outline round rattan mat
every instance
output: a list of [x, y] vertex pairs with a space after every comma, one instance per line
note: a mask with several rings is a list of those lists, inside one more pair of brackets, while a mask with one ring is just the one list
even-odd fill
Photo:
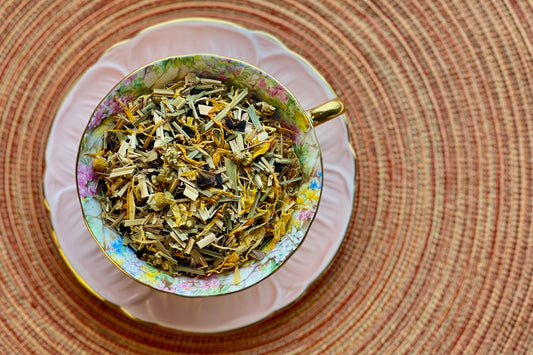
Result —
[[[525, 1], [319, 1], [157, 1], [108, 1], [8, 0], [0, 4], [0, 138], [1, 165], [0, 232], [0, 291], [1, 353], [214, 353], [347, 354], [351, 353], [414, 354], [528, 353], [533, 347], [533, 228], [532, 224], [533, 82], [533, 5]], [[194, 16], [219, 18], [273, 34], [317, 68], [347, 104], [347, 120], [352, 145], [358, 157], [357, 196], [346, 239], [332, 264], [298, 301], [261, 322], [239, 330], [217, 334], [187, 334], [137, 322], [91, 295], [64, 264], [53, 240], [51, 224], [43, 200], [44, 151], [53, 117], [69, 87], [107, 48], [149, 26], [169, 20]]]

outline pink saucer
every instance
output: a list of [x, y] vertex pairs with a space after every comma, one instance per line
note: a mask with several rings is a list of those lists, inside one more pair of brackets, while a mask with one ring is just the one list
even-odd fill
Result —
[[318, 212], [308, 235], [301, 246], [279, 271], [260, 283], [242, 291], [228, 295], [202, 298], [188, 298], [154, 290], [135, 281], [116, 268], [100, 249], [85, 226], [77, 196], [75, 177], [76, 152], [87, 121], [102, 97], [127, 74], [148, 63], [167, 56], [197, 53], [212, 53], [240, 59], [260, 67], [277, 78], [294, 93], [306, 110], [335, 97], [328, 84], [311, 66], [275, 39], [265, 33], [250, 31], [228, 23], [206, 19], [188, 19], [157, 25], [110, 49], [92, 66], [87, 70], [69, 92], [58, 111], [51, 130], [46, 151], [46, 169], [44, 179], [44, 189], [57, 239], [67, 262], [88, 288], [103, 299], [122, 308], [125, 312], [137, 319], [184, 331], [199, 332], [214, 332], [230, 330], [254, 323], [295, 301], [330, 263], [341, 244], [351, 215], [354, 193], [355, 163], [348, 140], [345, 124], [342, 119], [335, 119], [318, 127], [316, 131], [323, 155], [324, 167], [323, 192]]

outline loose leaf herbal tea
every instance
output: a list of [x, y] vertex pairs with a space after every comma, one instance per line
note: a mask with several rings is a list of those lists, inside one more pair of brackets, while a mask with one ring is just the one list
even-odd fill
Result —
[[198, 77], [194, 74], [189, 74], [181, 81], [168, 84], [164, 89], [153, 89], [152, 93], [141, 96], [127, 105], [116, 99], [124, 108], [124, 113], [112, 116], [107, 121], [113, 127], [104, 134], [104, 149], [95, 155], [93, 166], [97, 174], [104, 220], [123, 237], [123, 243], [133, 249], [139, 258], [170, 274], [205, 275], [233, 270], [237, 271], [239, 265], [250, 260], [261, 260], [269, 249], [285, 234], [296, 203], [296, 196], [302, 177], [301, 167], [290, 137], [294, 132], [284, 127], [274, 118], [275, 108], [267, 103], [256, 99], [246, 89], [230, 88], [220, 81]]

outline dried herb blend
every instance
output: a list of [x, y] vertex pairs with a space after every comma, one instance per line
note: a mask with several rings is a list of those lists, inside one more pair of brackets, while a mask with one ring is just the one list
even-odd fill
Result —
[[255, 100], [253, 94], [244, 89], [230, 88], [218, 80], [201, 78], [189, 73], [184, 80], [169, 84], [163, 89], [154, 89], [151, 94], [141, 96], [126, 106], [121, 102], [125, 112], [109, 118], [115, 125], [104, 134], [104, 150], [94, 156], [93, 166], [98, 175], [98, 186], [102, 196], [101, 203], [105, 220], [123, 236], [123, 243], [130, 246], [140, 258], [171, 274], [208, 275], [234, 269], [249, 260], [261, 260], [265, 254], [285, 233], [296, 203], [296, 196], [302, 177], [300, 162], [294, 151], [290, 137], [294, 132], [284, 127], [274, 118], [275, 108], [265, 102]]

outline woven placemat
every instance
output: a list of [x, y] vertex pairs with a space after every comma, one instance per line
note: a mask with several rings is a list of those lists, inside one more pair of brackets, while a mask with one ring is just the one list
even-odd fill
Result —
[[[6, 0], [0, 3], [0, 162], [2, 189], [0, 200], [0, 292], [0, 353], [144, 353], [349, 354], [353, 353], [416, 354], [529, 353], [533, 347], [533, 168], [533, 5], [525, 1], [287, 1], [258, 0], [182, 1], [132, 0], [114, 1]], [[53, 241], [51, 224], [43, 200], [44, 152], [53, 117], [69, 87], [107, 48], [149, 26], [169, 20], [194, 16], [219, 18], [273, 34], [317, 68], [347, 104], [347, 119], [351, 142], [358, 157], [357, 198], [346, 238], [331, 266], [296, 303], [257, 324], [231, 332], [207, 335], [182, 333], [134, 321], [115, 308], [93, 297], [77, 280], [64, 263]]]

